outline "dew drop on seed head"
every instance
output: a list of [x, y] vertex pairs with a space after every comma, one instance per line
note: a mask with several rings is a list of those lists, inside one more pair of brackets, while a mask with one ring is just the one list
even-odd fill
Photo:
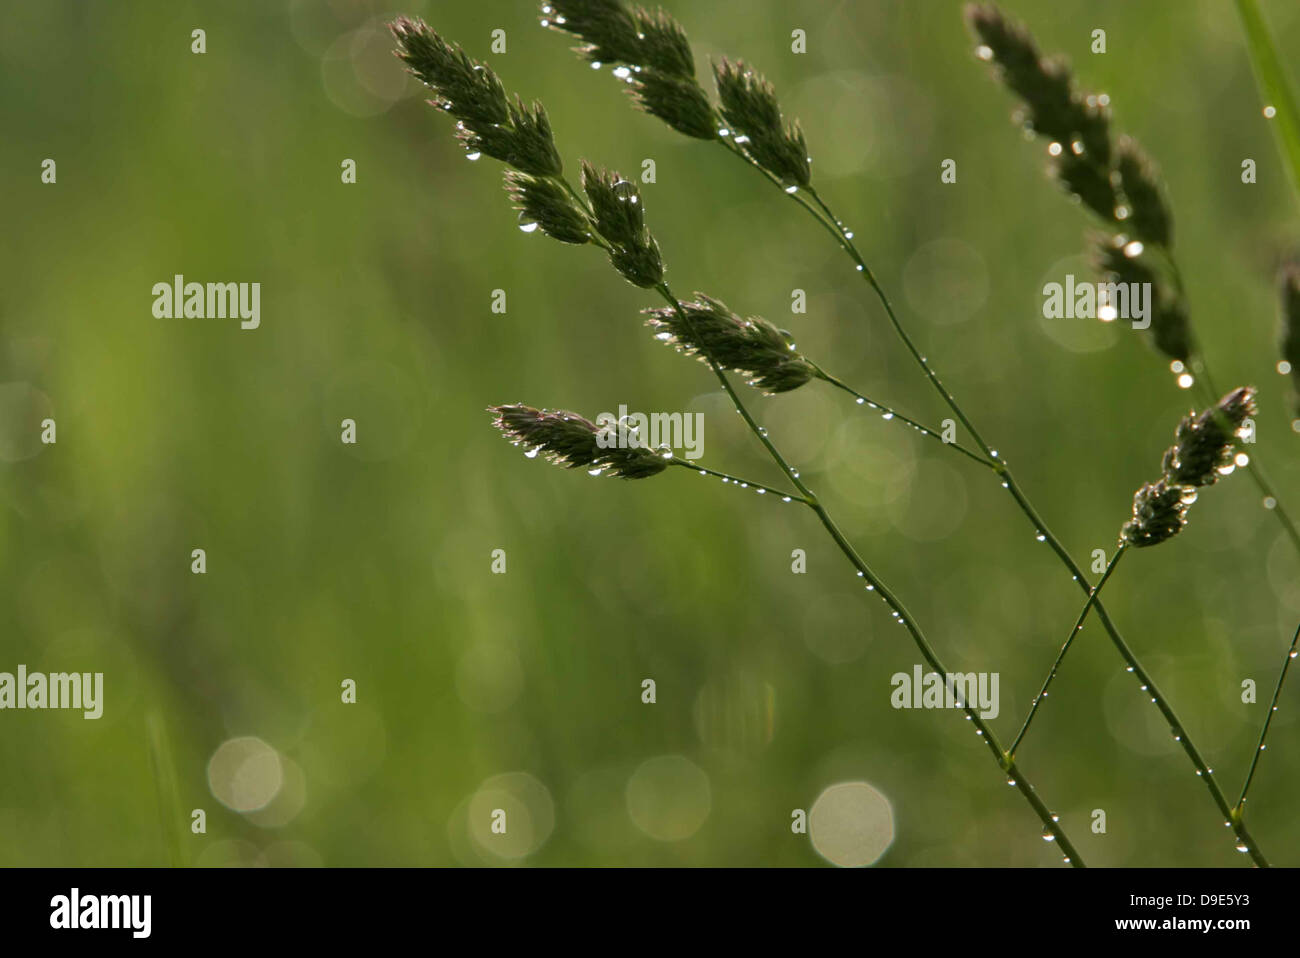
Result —
[[630, 69], [625, 66], [621, 66], [614, 69], [612, 72], [615, 77], [625, 80], [629, 79], [631, 75]]
[[975, 50], [975, 55], [980, 59], [986, 61], [992, 60], [994, 54], [992, 48], [986, 45], [978, 45]]
[[531, 459], [536, 457], [539, 453], [540, 447], [534, 447], [523, 452], [526, 457]]
[[466, 159], [472, 162], [481, 159], [481, 152], [476, 151], [474, 152], [470, 152], [466, 154]]

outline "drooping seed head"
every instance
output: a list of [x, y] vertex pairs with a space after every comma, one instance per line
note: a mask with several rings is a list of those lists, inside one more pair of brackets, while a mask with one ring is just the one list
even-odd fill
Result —
[[1150, 293], [1148, 339], [1150, 345], [1168, 358], [1186, 363], [1192, 353], [1192, 334], [1185, 306], [1177, 291], [1164, 281], [1150, 266], [1146, 252], [1138, 252], [1126, 234], [1107, 234], [1094, 232], [1088, 237], [1093, 266], [1106, 282], [1116, 284], [1127, 288], [1125, 295], [1147, 284]]
[[661, 8], [652, 12], [642, 7], [633, 7], [632, 15], [639, 37], [639, 58], [637, 62], [629, 65], [647, 68], [684, 80], [693, 81], [695, 77], [694, 55], [683, 27]]
[[505, 175], [506, 189], [519, 213], [522, 223], [533, 222], [547, 235], [560, 241], [573, 244], [583, 244], [590, 241], [591, 224], [585, 213], [563, 187], [554, 178], [534, 176], [516, 171], [507, 171]]
[[1125, 135], [1120, 139], [1117, 151], [1116, 169], [1120, 187], [1127, 200], [1131, 212], [1126, 224], [1135, 237], [1146, 243], [1159, 245], [1168, 248], [1172, 248], [1172, 215], [1159, 184], [1159, 175], [1154, 163], [1136, 141]]
[[1197, 415], [1193, 412], [1184, 417], [1176, 431], [1174, 445], [1167, 450], [1162, 465], [1164, 477], [1169, 483], [1193, 487], [1211, 486], [1227, 471], [1231, 471], [1235, 441], [1240, 437], [1244, 421], [1257, 413], [1256, 392], [1253, 387], [1239, 387], [1226, 395], [1214, 406]]
[[569, 34], [585, 41], [585, 45], [574, 49], [590, 61], [599, 64], [615, 63], [636, 64], [640, 58], [637, 25], [631, 14], [619, 0], [543, 0], [541, 18], [543, 24], [549, 28]]
[[1110, 136], [1110, 117], [1105, 98], [1077, 93], [1069, 66], [1063, 58], [1043, 58], [1025, 26], [1009, 21], [993, 4], [968, 4], [965, 17], [980, 44], [980, 57], [994, 62], [998, 78], [1025, 103], [1023, 120], [1031, 131], [1058, 144], [1060, 150], [1051, 168], [1064, 187], [1105, 220], [1116, 220], [1117, 199], [1111, 169], [1113, 154]]
[[1061, 59], [1044, 59], [1027, 29], [1007, 19], [993, 4], [972, 4], [965, 8], [966, 21], [981, 44], [981, 57], [994, 63], [1002, 82], [1025, 103], [1028, 113], [1026, 120], [1038, 135], [1050, 138], [1068, 146], [1076, 132], [1080, 132], [1082, 111], [1075, 95], [1068, 65]]
[[661, 453], [645, 447], [634, 432], [621, 423], [600, 426], [575, 413], [562, 410], [549, 411], [518, 404], [489, 407], [488, 411], [494, 415], [493, 425], [514, 445], [522, 447], [530, 455], [541, 453], [552, 463], [569, 468], [584, 468], [608, 476], [627, 479], [647, 478], [668, 469], [669, 460]]
[[1083, 204], [1098, 215], [1108, 220], [1113, 219], [1117, 201], [1115, 190], [1108, 169], [1099, 166], [1088, 157], [1074, 154], [1067, 146], [1053, 161], [1053, 167], [1057, 178], [1067, 192], [1078, 197]]
[[786, 335], [766, 319], [755, 317], [743, 318], [730, 310], [724, 303], [697, 292], [694, 301], [679, 303], [680, 310], [667, 307], [646, 310], [648, 326], [655, 330], [657, 339], [674, 347], [685, 354], [698, 356], [702, 360], [711, 359], [722, 368], [731, 369], [746, 377], [746, 383], [770, 394], [789, 391], [805, 384], [815, 375], [815, 368], [796, 351]]
[[398, 43], [397, 56], [407, 64], [409, 71], [435, 93], [434, 103], [467, 124], [488, 126], [507, 122], [508, 117], [507, 98], [501, 81], [489, 67], [471, 59], [458, 45], [449, 43], [422, 21], [401, 17], [388, 25]]
[[633, 77], [628, 90], [636, 105], [645, 112], [661, 120], [680, 133], [697, 139], [712, 140], [718, 138], [718, 121], [714, 110], [704, 92], [694, 80], [685, 80], [656, 71], [644, 71]]
[[1171, 484], [1162, 478], [1154, 483], [1145, 483], [1134, 496], [1132, 518], [1123, 525], [1120, 536], [1120, 543], [1140, 548], [1155, 545], [1165, 541], [1180, 532], [1186, 523], [1186, 514], [1190, 504], [1195, 498], [1195, 491], [1183, 486]]
[[489, 67], [470, 58], [458, 45], [450, 44], [424, 23], [403, 17], [389, 25], [398, 43], [397, 56], [407, 63], [409, 71], [429, 87], [435, 93], [431, 103], [458, 119], [456, 135], [468, 153], [489, 155], [527, 173], [539, 176], [559, 176], [563, 169], [547, 116], [540, 104], [525, 106], [519, 98], [509, 102], [500, 80]]
[[582, 184], [593, 211], [596, 229], [611, 247], [609, 254], [611, 263], [628, 281], [641, 288], [651, 288], [661, 284], [663, 277], [663, 264], [658, 245], [644, 223], [644, 212], [639, 191], [635, 184], [613, 171], [599, 169], [584, 161], [582, 165]]
[[724, 58], [713, 66], [721, 105], [721, 112], [731, 134], [744, 139], [736, 140], [757, 164], [787, 185], [808, 187], [810, 181], [809, 161], [804, 137], [797, 121], [789, 124], [783, 117], [773, 86], [760, 74], [750, 69], [742, 62], [732, 62]]
[[630, 7], [618, 0], [543, 0], [541, 20], [545, 26], [581, 39], [587, 44], [575, 49], [591, 62], [599, 64], [620, 64], [642, 70], [650, 70], [685, 80], [693, 80], [695, 75], [694, 58], [688, 39], [682, 26], [662, 9], [652, 11], [639, 7]]

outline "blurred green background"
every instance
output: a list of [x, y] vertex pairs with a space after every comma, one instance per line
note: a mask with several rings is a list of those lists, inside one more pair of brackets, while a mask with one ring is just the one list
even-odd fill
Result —
[[[546, 103], [569, 172], [582, 156], [634, 175], [653, 157], [658, 181], [641, 189], [677, 293], [699, 290], [793, 330], [803, 351], [864, 391], [934, 425], [947, 414], [895, 341], [870, 293], [814, 223], [721, 150], [686, 139], [630, 108], [616, 80], [581, 63], [527, 2], [274, 2], [97, 4], [16, 0], [0, 11], [0, 168], [8, 226], [0, 263], [0, 670], [105, 672], [105, 713], [0, 712], [0, 863], [11, 865], [303, 864], [818, 865], [826, 861], [789, 822], [836, 782], [867, 781], [888, 800], [894, 837], [881, 866], [1059, 865], [1060, 854], [958, 713], [892, 710], [889, 677], [920, 659], [805, 510], [675, 470], [648, 482], [619, 483], [528, 461], [489, 428], [488, 403], [705, 413], [705, 465], [779, 482], [704, 368], [654, 343], [637, 312], [658, 302], [617, 278], [600, 253], [519, 232], [494, 160], [471, 163], [393, 57], [384, 20], [410, 12], [493, 64], [509, 89]], [[1190, 402], [1161, 359], [1121, 324], [1041, 319], [1042, 284], [1084, 272], [1084, 216], [1045, 178], [1043, 144], [1026, 142], [1010, 120], [1013, 103], [973, 55], [957, 2], [668, 2], [699, 57], [741, 56], [767, 74], [807, 134], [816, 184], [844, 218], [926, 353], [1080, 562], [1107, 550]], [[1164, 170], [1195, 322], [1220, 384], [1260, 386], [1257, 453], [1292, 509], [1300, 509], [1300, 477], [1287, 381], [1276, 373], [1274, 266], [1297, 239], [1297, 215], [1228, 1], [1022, 0], [1005, 5], [1113, 104], [1116, 127], [1136, 135]], [[1077, 588], [984, 470], [814, 384], [785, 397], [745, 399], [954, 668], [1001, 673], [1000, 734], [1009, 741], [1081, 604]], [[1183, 536], [1129, 558], [1106, 591], [1108, 606], [1234, 797], [1267, 705], [1239, 701], [1245, 678], [1266, 702], [1300, 611], [1300, 564], [1244, 475], [1203, 493]], [[1100, 630], [1087, 627], [1021, 753], [1021, 763], [1091, 865], [1244, 865], [1203, 786]], [[1290, 688], [1251, 797], [1252, 830], [1276, 864], [1300, 864], [1298, 688]], [[261, 282], [261, 324], [153, 317], [151, 287], [179, 273], [195, 281]], [[1300, 43], [1300, 9], [1277, 0], [1264, 7], [1282, 51]], [[942, 159], [957, 159], [958, 183], [939, 183]], [[1108, 31], [1108, 53], [1089, 53], [1092, 29]], [[45, 417], [57, 419], [57, 445], [38, 442]], [[489, 56], [492, 29], [506, 30], [507, 53]], [[340, 443], [341, 419], [356, 419], [358, 443]], [[808, 574], [791, 574], [791, 550], [807, 550]], [[1259, 164], [1257, 185], [1239, 182], [1245, 157]], [[794, 288], [808, 293], [807, 315], [790, 315]], [[494, 808], [507, 810], [507, 835], [490, 834]], [[207, 574], [190, 573], [193, 548], [206, 549]], [[507, 574], [490, 573], [492, 549], [506, 550]], [[40, 183], [44, 158], [57, 160], [57, 184]], [[193, 808], [207, 811], [206, 835], [189, 830]], [[507, 291], [507, 313], [490, 312], [492, 289]], [[343, 679], [357, 682], [357, 704], [339, 701]], [[790, 52], [794, 28], [807, 31], [807, 54]], [[657, 681], [657, 704], [641, 704], [644, 678]], [[1091, 833], [1092, 810], [1106, 810], [1107, 833]], [[206, 30], [207, 53], [191, 53], [193, 29]]]

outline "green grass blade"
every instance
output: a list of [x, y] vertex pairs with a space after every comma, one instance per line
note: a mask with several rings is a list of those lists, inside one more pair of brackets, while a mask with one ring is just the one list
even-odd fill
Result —
[[1250, 57], [1265, 104], [1270, 105], [1277, 111], [1272, 119], [1297, 197], [1300, 198], [1300, 117], [1270, 33], [1256, 0], [1235, 0], [1244, 25]]

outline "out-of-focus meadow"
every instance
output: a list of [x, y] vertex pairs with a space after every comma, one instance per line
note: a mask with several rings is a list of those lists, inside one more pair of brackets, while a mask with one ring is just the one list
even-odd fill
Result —
[[[652, 157], [657, 181], [642, 186], [646, 214], [679, 294], [700, 290], [793, 331], [802, 350], [863, 391], [935, 426], [947, 414], [900, 348], [865, 285], [812, 221], [731, 157], [633, 110], [616, 80], [581, 63], [527, 2], [272, 2], [113, 4], [17, 0], [0, 11], [0, 172], [7, 223], [0, 267], [0, 671], [103, 671], [104, 717], [49, 711], [0, 712], [0, 864], [293, 864], [816, 865], [826, 861], [790, 820], [836, 782], [868, 782], [889, 801], [887, 866], [1059, 865], [1061, 855], [958, 712], [891, 709], [889, 678], [920, 659], [805, 509], [677, 470], [641, 483], [597, 479], [527, 460], [489, 427], [488, 404], [705, 413], [704, 465], [780, 483], [705, 368], [655, 343], [637, 313], [657, 301], [619, 279], [599, 252], [520, 232], [493, 159], [470, 162], [392, 54], [385, 19], [415, 14], [495, 67], [509, 89], [546, 104], [568, 172], [584, 157], [634, 175]], [[1012, 102], [975, 57], [956, 2], [668, 2], [700, 59], [737, 55], [767, 74], [806, 133], [816, 184], [842, 215], [918, 341], [1080, 562], [1114, 539], [1190, 402], [1160, 358], [1120, 323], [1042, 319], [1043, 283], [1083, 273], [1086, 218], [1044, 175], [1044, 150], [1011, 124]], [[1030, 24], [1044, 50], [1067, 53], [1084, 85], [1110, 94], [1117, 128], [1136, 135], [1164, 170], [1195, 323], [1221, 384], [1260, 387], [1257, 454], [1292, 508], [1300, 508], [1300, 468], [1286, 380], [1276, 373], [1274, 266], [1300, 235], [1300, 218], [1256, 91], [1234, 9], [1225, 1], [1018, 0], [1005, 9]], [[744, 398], [953, 666], [1001, 673], [999, 733], [1009, 741], [1080, 607], [1079, 591], [986, 471], [815, 383], [786, 396]], [[1243, 474], [1204, 492], [1176, 541], [1131, 555], [1107, 589], [1107, 606], [1235, 797], [1300, 607], [1300, 564]], [[1087, 627], [1019, 755], [1024, 769], [1092, 865], [1244, 865], [1201, 782], [1099, 628]], [[1289, 689], [1251, 796], [1252, 830], [1277, 864], [1300, 864], [1300, 688]], [[199, 282], [261, 282], [261, 328], [226, 320], [154, 318], [151, 287], [178, 274]], [[1300, 9], [1276, 0], [1264, 8], [1283, 51], [1300, 44]], [[1107, 30], [1108, 53], [1089, 53], [1092, 29]], [[1258, 184], [1241, 184], [1242, 159], [1258, 161]], [[832, 858], [848, 837], [831, 830], [820, 841]], [[940, 184], [943, 159], [957, 159], [958, 183]], [[807, 314], [791, 315], [792, 289], [807, 291]], [[57, 420], [57, 444], [39, 442], [44, 418]], [[807, 574], [791, 574], [793, 549], [807, 550]], [[505, 30], [507, 53], [490, 56], [492, 30]], [[343, 418], [356, 420], [356, 445], [339, 441]], [[807, 54], [791, 53], [791, 30], [806, 30]], [[506, 810], [507, 835], [492, 835], [492, 810]], [[206, 550], [207, 573], [191, 574], [193, 549]], [[41, 183], [43, 159], [57, 161], [57, 183]], [[191, 53], [191, 30], [206, 31], [206, 54]], [[1261, 702], [1240, 701], [1249, 678]]]

